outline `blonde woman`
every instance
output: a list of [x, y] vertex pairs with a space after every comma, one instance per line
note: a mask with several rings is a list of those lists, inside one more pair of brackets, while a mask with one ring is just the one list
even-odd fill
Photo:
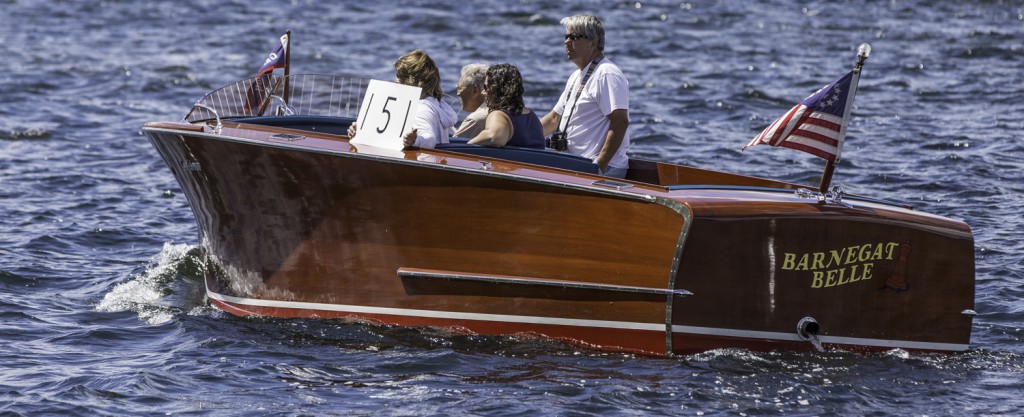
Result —
[[[426, 52], [418, 49], [401, 56], [394, 64], [396, 75], [396, 83], [413, 86], [421, 88], [421, 95], [414, 120], [414, 126], [412, 130], [403, 136], [403, 144], [408, 147], [434, 148], [438, 143], [449, 143], [448, 133], [457, 120], [457, 113], [446, 103], [441, 100], [443, 96], [439, 71], [436, 65]], [[353, 122], [348, 131], [350, 137], [355, 137], [357, 125]]]

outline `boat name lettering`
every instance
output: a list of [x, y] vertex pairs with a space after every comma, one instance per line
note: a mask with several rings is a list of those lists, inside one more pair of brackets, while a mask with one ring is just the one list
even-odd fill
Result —
[[182, 168], [186, 170], [187, 171], [191, 171], [196, 172], [201, 171], [201, 167], [199, 163], [195, 161], [187, 160], [188, 161], [183, 161], [181, 164]]
[[783, 254], [782, 270], [791, 271], [811, 271], [811, 288], [826, 288], [871, 279], [873, 275], [875, 261], [884, 261], [893, 260], [897, 254], [896, 249], [901, 245], [897, 242], [879, 242], [844, 247], [827, 251], [798, 253], [787, 252]]

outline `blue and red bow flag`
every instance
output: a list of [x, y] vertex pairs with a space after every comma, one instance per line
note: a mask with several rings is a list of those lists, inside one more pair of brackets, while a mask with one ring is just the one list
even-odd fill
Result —
[[290, 37], [290, 31], [280, 37], [280, 42], [273, 51], [269, 54], [264, 63], [255, 76], [250, 87], [247, 92], [245, 107], [246, 113], [259, 115], [262, 111], [263, 105], [274, 87], [269, 84], [272, 80], [271, 75], [275, 69], [284, 68], [286, 77], [288, 72], [289, 61], [288, 53]]
[[256, 76], [259, 77], [278, 68], [286, 68], [286, 53], [288, 46], [290, 33], [286, 33], [280, 37], [280, 42], [274, 50], [269, 55], [266, 59], [263, 65], [258, 71]]

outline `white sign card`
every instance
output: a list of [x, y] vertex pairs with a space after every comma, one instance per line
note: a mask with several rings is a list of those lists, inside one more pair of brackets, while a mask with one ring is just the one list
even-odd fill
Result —
[[413, 129], [416, 111], [422, 88], [373, 79], [369, 82], [357, 119], [357, 131], [350, 143], [357, 144], [363, 144], [386, 149], [400, 150], [404, 149], [403, 136]]

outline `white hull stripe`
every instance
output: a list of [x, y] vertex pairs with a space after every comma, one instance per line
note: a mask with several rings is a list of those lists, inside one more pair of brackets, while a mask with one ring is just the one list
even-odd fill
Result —
[[[513, 315], [508, 315], [378, 307], [351, 305], [283, 301], [243, 298], [224, 295], [207, 290], [209, 298], [228, 303], [248, 306], [370, 314], [461, 320], [554, 325], [595, 328], [603, 328], [652, 331], [663, 333], [665, 329], [665, 323], [645, 323]], [[965, 344], [938, 343], [828, 336], [820, 336], [820, 342], [827, 344], [864, 346], [929, 350], [938, 351], [965, 351], [969, 347]], [[679, 333], [726, 337], [797, 342], [805, 342], [795, 333], [787, 333], [703, 327], [672, 325], [672, 333]]]
[[[833, 336], [824, 336], [819, 336], [819, 341], [825, 344], [867, 346], [889, 348], [914, 349], [938, 351], [965, 351], [970, 347], [966, 344], [944, 343], [862, 338]], [[682, 333], [753, 339], [767, 339], [787, 341], [806, 342], [795, 333], [786, 333], [759, 331], [730, 329], [673, 325], [671, 330], [675, 333]]]
[[232, 297], [208, 291], [208, 297], [226, 302], [251, 306], [358, 313], [445, 319], [521, 323], [621, 329], [655, 331], [661, 333], [665, 331], [665, 323], [644, 323], [613, 321], [560, 318], [530, 316], [489, 314], [394, 308], [351, 305], [280, 301]]

